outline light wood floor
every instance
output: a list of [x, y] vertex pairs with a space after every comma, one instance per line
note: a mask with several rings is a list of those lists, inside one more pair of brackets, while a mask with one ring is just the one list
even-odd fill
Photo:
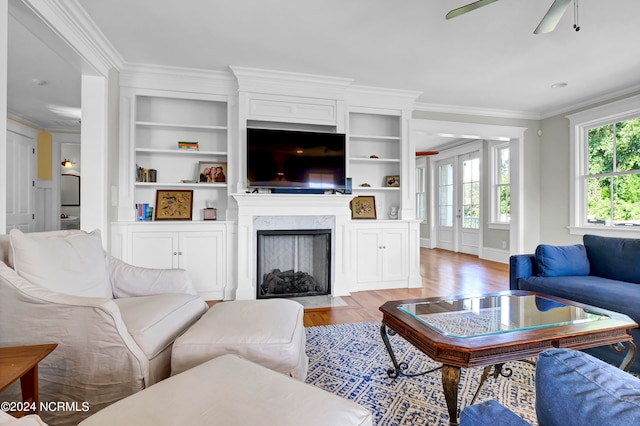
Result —
[[474, 294], [500, 291], [509, 289], [508, 272], [508, 265], [479, 259], [475, 256], [451, 252], [438, 249], [429, 249], [421, 248], [420, 259], [422, 282], [421, 288], [353, 292], [351, 296], [341, 298], [349, 305], [345, 307], [305, 309], [304, 322], [305, 327], [324, 325], [359, 322], [381, 321], [382, 315], [378, 309], [385, 301], [415, 298], [449, 296], [465, 294]]

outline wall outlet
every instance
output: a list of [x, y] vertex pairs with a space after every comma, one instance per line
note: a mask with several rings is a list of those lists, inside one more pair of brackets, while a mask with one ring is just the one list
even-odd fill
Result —
[[506, 241], [502, 241], [502, 248], [505, 249], [507, 248], [507, 243]]

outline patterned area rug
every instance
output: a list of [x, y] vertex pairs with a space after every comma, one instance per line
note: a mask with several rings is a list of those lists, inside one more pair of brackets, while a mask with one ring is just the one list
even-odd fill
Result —
[[[393, 365], [379, 333], [380, 323], [372, 322], [306, 328], [307, 342], [307, 353], [310, 359], [307, 382], [332, 393], [354, 401], [370, 410], [374, 417], [374, 425], [448, 425], [449, 421], [442, 389], [440, 370], [418, 377], [399, 377], [393, 380], [387, 376], [386, 370]], [[505, 364], [505, 368], [511, 368], [514, 374], [508, 378], [488, 378], [475, 402], [495, 399], [532, 424], [536, 426], [535, 402], [534, 367], [525, 363], [515, 362]], [[389, 338], [399, 362], [408, 362], [410, 372], [420, 372], [439, 366], [403, 339], [397, 335]], [[468, 406], [478, 386], [483, 368], [462, 369], [459, 391], [459, 407]]]

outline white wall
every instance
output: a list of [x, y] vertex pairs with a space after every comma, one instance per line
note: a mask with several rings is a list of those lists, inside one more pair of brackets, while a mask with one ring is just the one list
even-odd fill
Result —
[[8, 1], [0, 1], [0, 172], [0, 234], [6, 233], [7, 190], [6, 192], [7, 178], [6, 174], [7, 166], [7, 123], [6, 118], [8, 114], [7, 105], [7, 83], [8, 37]]

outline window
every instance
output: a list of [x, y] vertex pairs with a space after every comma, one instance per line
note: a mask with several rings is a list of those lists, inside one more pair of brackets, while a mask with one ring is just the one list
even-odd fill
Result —
[[509, 143], [494, 143], [490, 145], [491, 196], [491, 224], [506, 225], [510, 224], [511, 216], [511, 198], [510, 175], [510, 154]]
[[640, 116], [632, 119], [610, 123], [603, 126], [588, 128], [588, 140], [587, 173], [582, 177], [585, 181], [584, 186], [587, 192], [587, 223], [603, 226], [640, 226]]
[[418, 166], [416, 169], [416, 213], [417, 219], [424, 221], [426, 220], [426, 166]]
[[439, 204], [439, 226], [445, 227], [449, 227], [453, 226], [453, 191], [454, 187], [453, 176], [453, 164], [444, 164], [439, 166], [439, 179], [438, 183], [439, 191], [439, 196], [438, 200]]
[[599, 229], [605, 232], [633, 230], [640, 231], [640, 95], [616, 102], [569, 116], [571, 123], [574, 184], [572, 186], [572, 211], [571, 224], [572, 228], [587, 228], [591, 230]]

